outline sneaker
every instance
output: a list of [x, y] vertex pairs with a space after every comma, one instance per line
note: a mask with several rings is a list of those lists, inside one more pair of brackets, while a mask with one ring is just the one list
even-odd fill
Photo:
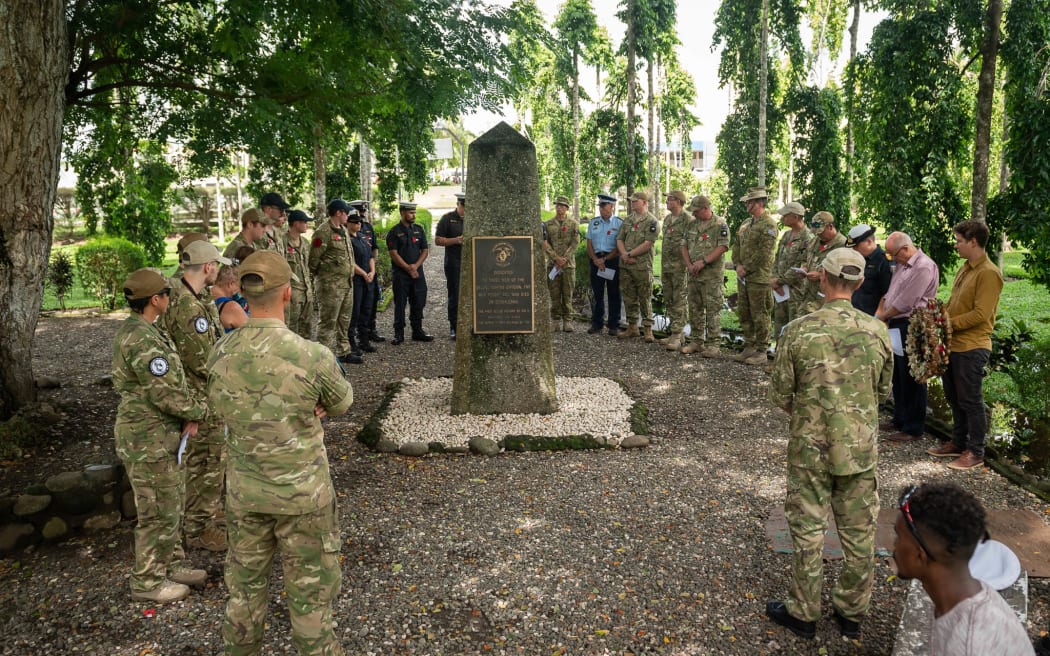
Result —
[[183, 584], [165, 580], [156, 588], [152, 590], [143, 592], [132, 591], [131, 595], [133, 599], [153, 602], [159, 604], [164, 604], [182, 600], [188, 596], [190, 591], [189, 587]]
[[815, 622], [809, 622], [797, 619], [788, 612], [784, 603], [778, 600], [768, 600], [766, 608], [766, 615], [776, 623], [788, 629], [799, 636], [808, 639], [813, 639], [815, 636]]
[[965, 450], [957, 459], [948, 464], [948, 467], [957, 470], [967, 470], [975, 468], [982, 465], [984, 461], [983, 456], [978, 456], [969, 450]]
[[204, 549], [215, 552], [221, 552], [227, 549], [226, 535], [225, 531], [215, 526], [208, 526], [198, 536], [187, 537], [186, 542], [187, 547], [193, 549]]
[[837, 608], [833, 608], [833, 616], [838, 626], [841, 635], [848, 638], [853, 639], [859, 638], [860, 632], [860, 626], [859, 621], [851, 620], [842, 615]]
[[207, 572], [202, 569], [195, 569], [180, 565], [168, 567], [168, 578], [175, 583], [182, 584], [193, 587], [203, 587], [207, 580]]
[[940, 446], [931, 448], [927, 450], [927, 454], [937, 457], [958, 457], [963, 455], [963, 450], [958, 448], [953, 441], [942, 442]]

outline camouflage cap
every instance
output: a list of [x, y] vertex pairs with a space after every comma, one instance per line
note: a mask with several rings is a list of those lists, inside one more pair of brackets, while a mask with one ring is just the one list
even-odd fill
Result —
[[273, 220], [256, 208], [250, 208], [241, 214], [241, 222], [242, 226], [246, 226], [249, 223], [261, 223], [265, 225], [273, 225]]
[[[260, 294], [288, 283], [292, 280], [292, 272], [284, 256], [273, 251], [257, 251], [246, 258], [240, 265], [239, 272], [240, 284], [243, 291], [252, 294]], [[245, 282], [245, 276], [258, 277], [249, 281]]]
[[768, 190], [764, 187], [751, 187], [745, 195], [740, 198], [740, 202], [748, 202], [752, 200], [766, 200], [768, 196]]
[[207, 236], [202, 233], [196, 232], [190, 232], [185, 234], [184, 234], [177, 244], [177, 256], [180, 256], [188, 244], [197, 241], [207, 241]]
[[847, 235], [846, 246], [853, 247], [861, 243], [874, 236], [876, 230], [867, 224], [859, 224], [851, 229]]
[[132, 273], [123, 283], [123, 292], [126, 300], [136, 300], [149, 298], [170, 288], [167, 279], [153, 269], [143, 268]]
[[822, 266], [828, 275], [852, 281], [860, 280], [863, 276], [866, 263], [864, 257], [854, 250], [849, 248], [838, 248], [829, 252], [823, 260]]
[[630, 198], [631, 201], [636, 201], [649, 202], [649, 195], [644, 191], [639, 190], [633, 193]]
[[835, 223], [833, 215], [829, 212], [825, 211], [820, 211], [815, 214], [809, 222], [809, 226], [813, 232], [818, 233], [822, 232], [826, 227]]
[[792, 201], [787, 203], [781, 208], [777, 209], [775, 213], [783, 217], [789, 214], [796, 215], [802, 217], [805, 215], [805, 208], [800, 203]]
[[197, 241], [189, 244], [184, 250], [180, 259], [184, 265], [197, 265], [206, 264], [210, 262], [218, 262], [225, 265], [229, 265], [233, 262], [229, 258], [223, 257], [215, 246], [209, 242], [205, 241]]
[[562, 205], [566, 207], [571, 207], [572, 204], [568, 197], [564, 196], [558, 196], [555, 200], [555, 205]]
[[688, 209], [691, 213], [700, 209], [711, 209], [711, 201], [707, 196], [701, 195], [697, 195], [692, 198]]
[[684, 205], [688, 200], [685, 194], [682, 190], [673, 190], [665, 194], [665, 198], [673, 198], [678, 200]]

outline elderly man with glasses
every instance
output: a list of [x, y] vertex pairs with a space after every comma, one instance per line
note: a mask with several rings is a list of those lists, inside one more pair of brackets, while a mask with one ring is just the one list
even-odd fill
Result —
[[887, 254], [897, 266], [890, 284], [875, 313], [875, 317], [887, 323], [895, 344], [893, 384], [894, 411], [892, 421], [881, 425], [880, 429], [896, 431], [886, 439], [896, 442], [909, 442], [921, 439], [924, 433], [927, 401], [927, 384], [919, 382], [911, 375], [908, 356], [903, 349], [912, 313], [936, 296], [939, 280], [939, 269], [935, 262], [914, 245], [910, 236], [902, 232], [893, 232], [886, 240]]

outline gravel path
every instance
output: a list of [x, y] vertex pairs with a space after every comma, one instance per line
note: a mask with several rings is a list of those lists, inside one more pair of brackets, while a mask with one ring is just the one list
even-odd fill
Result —
[[[446, 338], [441, 248], [434, 247], [426, 268], [430, 290], [425, 323], [438, 339], [431, 343], [386, 344], [349, 371], [356, 402], [348, 415], [327, 421], [327, 440], [343, 523], [343, 590], [336, 604], [337, 632], [349, 654], [669, 654], [890, 654], [905, 591], [885, 559], [877, 564], [873, 607], [859, 642], [840, 639], [826, 611], [815, 642], [800, 640], [764, 618], [765, 600], [786, 594], [790, 556], [773, 553], [765, 536], [764, 521], [784, 497], [787, 418], [767, 402], [767, 378], [760, 368], [667, 352], [657, 346], [586, 335], [582, 321], [576, 333], [554, 335], [556, 371], [559, 376], [601, 376], [622, 380], [632, 397], [648, 405], [654, 444], [643, 450], [503, 454], [492, 458], [452, 455], [416, 459], [373, 454], [353, 439], [382, 398], [386, 381], [452, 374], [452, 343]], [[147, 604], [131, 602], [126, 581], [131, 563], [131, 522], [112, 532], [42, 547], [0, 563], [0, 654], [192, 655], [220, 653], [225, 590], [221, 578], [222, 558], [201, 551], [192, 554], [211, 574], [207, 588], [146, 618]], [[100, 318], [42, 320], [35, 356], [39, 372], [68, 379], [47, 397], [70, 413], [81, 412], [87, 421], [68, 420], [62, 437], [20, 464], [4, 467], [1, 488], [18, 489], [28, 477], [48, 475], [84, 458], [112, 455], [111, 423], [115, 394], [91, 384], [108, 366], [108, 344], [119, 322]], [[883, 505], [895, 503], [900, 487], [910, 482], [948, 477], [973, 490], [988, 507], [1029, 508], [1050, 520], [1050, 507], [989, 471], [953, 473], [923, 453], [926, 443], [882, 447], [879, 469]], [[279, 572], [274, 577], [265, 653], [294, 655]], [[1034, 639], [1047, 624], [1050, 585], [1032, 580], [1029, 630]], [[391, 310], [380, 318], [381, 331], [390, 336]], [[825, 572], [828, 588], [839, 567], [831, 562]]]

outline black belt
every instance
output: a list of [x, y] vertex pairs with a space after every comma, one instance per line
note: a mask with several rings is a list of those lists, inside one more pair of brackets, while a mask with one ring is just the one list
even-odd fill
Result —
[[595, 256], [598, 257], [603, 257], [612, 253], [611, 251], [609, 252], [595, 252]]

